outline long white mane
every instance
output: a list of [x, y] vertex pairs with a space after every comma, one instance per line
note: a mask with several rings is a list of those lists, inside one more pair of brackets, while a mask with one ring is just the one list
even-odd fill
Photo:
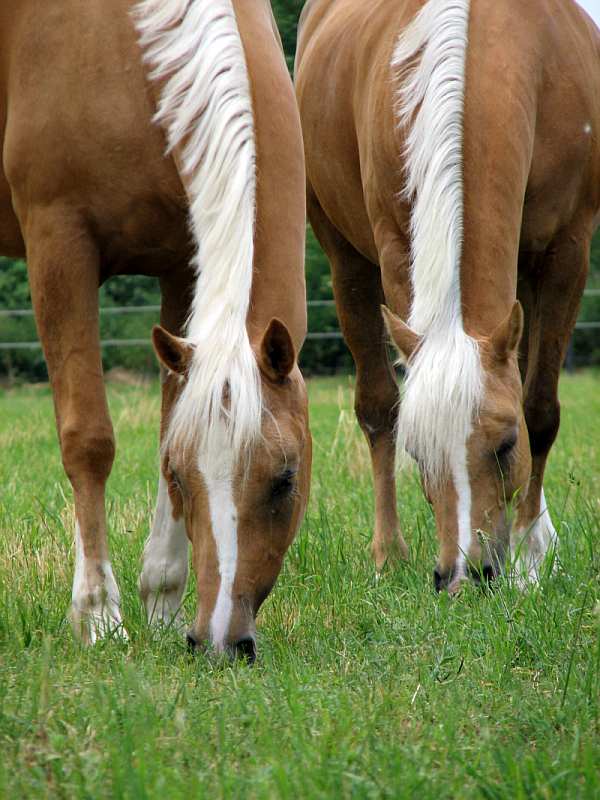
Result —
[[186, 333], [195, 350], [186, 382], [171, 417], [167, 439], [184, 444], [199, 439], [204, 452], [223, 445], [222, 429], [216, 436], [212, 434], [226, 422], [228, 443], [236, 453], [259, 435], [262, 408], [259, 369], [245, 328], [252, 289], [256, 195], [256, 153], [252, 97], [244, 51], [231, 0], [142, 0], [132, 10], [145, 60], [151, 67], [150, 80], [160, 81], [161, 91], [155, 119], [167, 133], [168, 151], [174, 155], [189, 197], [190, 226], [196, 249], [194, 261], [197, 281]]
[[429, 0], [398, 40], [392, 59], [392, 70], [397, 86], [397, 112], [399, 123], [407, 132], [406, 161], [406, 198], [412, 202], [411, 223], [412, 258], [411, 275], [413, 298], [408, 325], [422, 337], [422, 343], [409, 363], [399, 421], [399, 444], [418, 458], [421, 468], [430, 480], [438, 479], [448, 466], [457, 447], [464, 447], [480, 403], [483, 389], [481, 362], [477, 342], [464, 332], [461, 303], [460, 274], [463, 238], [463, 128], [466, 61], [470, 0]]

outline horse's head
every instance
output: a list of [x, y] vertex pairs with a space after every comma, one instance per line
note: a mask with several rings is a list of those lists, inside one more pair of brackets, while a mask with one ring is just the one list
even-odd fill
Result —
[[[255, 660], [255, 621], [258, 610], [272, 589], [282, 566], [283, 558], [300, 525], [308, 498], [311, 463], [311, 439], [308, 424], [307, 394], [290, 335], [283, 322], [273, 320], [251, 353], [258, 366], [262, 413], [254, 436], [237, 447], [232, 444], [229, 411], [233, 406], [226, 386], [218, 413], [213, 415], [211, 432], [183, 440], [169, 433], [164, 437], [163, 458], [172, 500], [180, 509], [193, 550], [193, 563], [197, 581], [198, 611], [188, 637], [192, 645], [209, 643], [218, 651]], [[160, 360], [178, 379], [174, 394], [181, 396], [190, 377], [190, 365], [194, 358], [193, 345], [156, 327], [152, 338]]]
[[466, 347], [472, 347], [470, 355], [456, 357], [455, 349], [465, 346], [466, 334], [460, 333], [456, 343], [439, 342], [437, 359], [418, 364], [419, 350], [425, 343], [407, 325], [384, 308], [384, 312], [391, 337], [408, 362], [409, 381], [412, 366], [430, 372], [426, 380], [418, 380], [410, 389], [408, 419], [401, 414], [401, 425], [413, 420], [418, 431], [404, 430], [401, 435], [419, 465], [425, 492], [434, 510], [440, 544], [439, 560], [434, 575], [436, 587], [456, 591], [465, 576], [493, 578], [503, 568], [508, 551], [514, 509], [527, 493], [531, 470], [531, 458], [528, 433], [523, 411], [522, 388], [517, 355], [523, 327], [523, 311], [517, 302], [508, 316], [487, 339], [468, 340]]

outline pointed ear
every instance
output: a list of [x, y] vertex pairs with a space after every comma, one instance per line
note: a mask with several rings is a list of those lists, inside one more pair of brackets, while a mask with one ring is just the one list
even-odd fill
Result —
[[508, 359], [512, 353], [516, 351], [520, 343], [524, 324], [524, 315], [522, 307], [518, 299], [514, 304], [509, 314], [504, 321], [499, 324], [492, 334], [491, 341], [494, 353], [499, 360], [504, 361]]
[[269, 324], [261, 342], [259, 357], [259, 365], [264, 374], [273, 381], [279, 382], [288, 377], [294, 366], [296, 359], [295, 349], [288, 330], [284, 323], [274, 317]]
[[385, 325], [392, 340], [401, 355], [408, 361], [420, 342], [420, 337], [407, 325], [386, 306], [382, 304], [381, 309]]
[[188, 367], [192, 357], [194, 348], [185, 340], [170, 333], [160, 326], [156, 325], [152, 331], [152, 341], [157, 356], [162, 365], [172, 372], [182, 375], [186, 373]]

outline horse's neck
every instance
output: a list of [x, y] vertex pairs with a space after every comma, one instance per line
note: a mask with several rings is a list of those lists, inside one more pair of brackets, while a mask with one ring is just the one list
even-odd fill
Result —
[[[472, 148], [471, 142], [476, 140], [468, 134], [473, 123], [468, 107], [465, 115], [464, 234], [460, 271], [461, 303], [465, 330], [478, 338], [489, 336], [511, 310], [517, 291], [517, 277], [523, 208], [523, 198], [527, 181], [526, 160], [502, 161], [499, 155], [489, 155], [480, 148]], [[482, 181], [480, 176], [498, 168], [497, 163], [502, 163], [502, 169], [506, 176], [501, 187], [494, 181]], [[494, 137], [487, 137], [486, 148], [495, 149]], [[521, 187], [521, 191], [503, 191], [503, 186]], [[499, 137], [499, 150], [505, 146], [504, 137]]]
[[304, 159], [300, 123], [293, 89], [278, 38], [273, 29], [270, 6], [264, 2], [262, 13], [256, 13], [256, 5], [237, 2], [236, 12], [252, 86], [257, 158], [257, 183], [254, 270], [251, 302], [248, 321], [249, 332], [252, 339], [262, 334], [273, 316], [278, 317], [286, 324], [298, 349], [306, 333], [306, 313], [304, 267], [305, 219], [305, 182]]

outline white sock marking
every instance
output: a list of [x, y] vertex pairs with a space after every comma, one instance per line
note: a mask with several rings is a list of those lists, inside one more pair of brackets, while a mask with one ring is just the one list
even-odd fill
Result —
[[169, 624], [174, 618], [177, 622], [181, 617], [180, 608], [187, 581], [189, 568], [188, 559], [189, 544], [183, 519], [175, 520], [173, 516], [173, 509], [166, 481], [161, 471], [159, 478], [157, 502], [152, 529], [144, 548], [143, 569], [140, 578], [140, 590], [146, 609], [149, 622]]
[[511, 534], [511, 552], [518, 580], [524, 583], [537, 583], [539, 579], [539, 571], [546, 555], [550, 550], [556, 547], [558, 540], [557, 534], [551, 519], [547, 505], [543, 488], [542, 487], [539, 514], [529, 527], [519, 529]]
[[75, 533], [75, 567], [72, 594], [72, 605], [71, 618], [76, 635], [82, 638], [85, 643], [94, 644], [98, 638], [102, 638], [117, 629], [121, 638], [127, 638], [127, 634], [122, 625], [120, 610], [120, 596], [110, 561], [97, 562], [87, 559], [85, 555], [80, 527], [77, 521]]

